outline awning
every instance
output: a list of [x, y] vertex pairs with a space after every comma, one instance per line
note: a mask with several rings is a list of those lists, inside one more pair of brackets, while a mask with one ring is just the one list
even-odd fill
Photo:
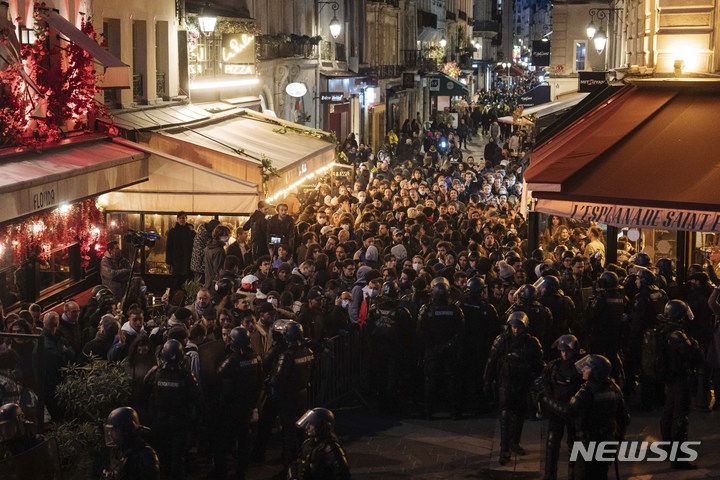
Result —
[[94, 40], [77, 28], [70, 22], [56, 12], [50, 9], [38, 9], [37, 12], [51, 27], [57, 30], [73, 43], [87, 52], [98, 62], [106, 67], [103, 78], [102, 88], [130, 88], [130, 68], [119, 59], [102, 47]]
[[442, 33], [438, 30], [436, 28], [425, 26], [420, 33], [417, 38], [418, 41], [423, 42], [439, 42], [442, 38]]
[[531, 163], [524, 176], [534, 197], [539, 198], [537, 211], [560, 214], [574, 218], [620, 226], [632, 226], [680, 230], [720, 232], [720, 195], [716, 192], [720, 181], [720, 161], [714, 153], [720, 130], [716, 114], [720, 107], [720, 82], [689, 81], [640, 82], [627, 86], [537, 148], [531, 155]]
[[212, 115], [204, 109], [191, 105], [182, 105], [149, 109], [145, 109], [129, 112], [121, 113], [114, 115], [110, 118], [104, 118], [100, 121], [131, 131], [136, 130], [151, 130], [203, 120], [209, 119]]
[[[326, 133], [248, 110], [241, 109], [238, 113], [190, 127], [183, 127], [157, 132], [154, 139], [159, 149], [182, 158], [191, 158], [193, 162], [207, 166], [225, 174], [255, 182], [261, 167], [262, 158], [267, 158], [278, 171], [279, 177], [272, 176], [267, 182], [269, 195], [288, 187], [300, 179], [333, 162], [335, 158], [335, 144], [319, 137], [326, 137]], [[200, 147], [203, 151], [188, 152], [189, 154], [178, 154], [171, 144], [177, 149], [184, 149], [183, 145]], [[224, 158], [216, 158], [212, 152], [221, 154]], [[249, 172], [254, 168], [255, 172]]]
[[567, 96], [564, 98], [551, 102], [524, 109], [523, 112], [523, 116], [535, 115], [535, 118], [539, 118], [550, 115], [572, 108], [589, 95], [586, 93], [576, 93]]
[[173, 213], [181, 210], [194, 213], [249, 213], [255, 210], [259, 197], [258, 185], [214, 170], [149, 147], [115, 137], [115, 142], [124, 146], [134, 146], [148, 153], [148, 172], [149, 180], [108, 194], [102, 200], [102, 204], [105, 209], [118, 211], [167, 212]]
[[25, 152], [0, 158], [0, 223], [68, 203], [111, 191], [147, 180], [148, 176], [147, 155], [142, 151], [113, 143], [110, 138], [91, 135], [60, 146]]
[[497, 65], [493, 70], [493, 73], [495, 73], [503, 75], [507, 75], [509, 71], [510, 76], [521, 76], [525, 73], [523, 69], [515, 65], [511, 65], [508, 70], [508, 68], [501, 65]]
[[550, 86], [546, 84], [540, 84], [520, 96], [518, 99], [518, 106], [527, 108], [534, 107], [544, 104], [550, 103]]
[[467, 86], [451, 77], [441, 73], [439, 73], [428, 77], [430, 82], [429, 92], [431, 96], [456, 96], [469, 95]]

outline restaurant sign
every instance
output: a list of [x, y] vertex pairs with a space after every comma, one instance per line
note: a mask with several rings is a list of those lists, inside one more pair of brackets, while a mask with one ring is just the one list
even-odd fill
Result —
[[539, 199], [535, 210], [544, 213], [574, 219], [585, 222], [594, 222], [621, 227], [634, 227], [669, 230], [693, 231], [698, 232], [720, 232], [720, 212], [716, 212], [618, 205], [563, 201]]

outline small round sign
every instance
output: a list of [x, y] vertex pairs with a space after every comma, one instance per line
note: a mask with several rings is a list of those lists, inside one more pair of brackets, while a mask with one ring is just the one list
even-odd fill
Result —
[[294, 98], [303, 97], [307, 92], [307, 87], [304, 83], [298, 82], [294, 82], [287, 85], [285, 90], [287, 94]]
[[635, 242], [639, 240], [640, 238], [640, 232], [638, 229], [632, 228], [634, 229], [629, 229], [627, 233], [627, 236], [630, 241]]

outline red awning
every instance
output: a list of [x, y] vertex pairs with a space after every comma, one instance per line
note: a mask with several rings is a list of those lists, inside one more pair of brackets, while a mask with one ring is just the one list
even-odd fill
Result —
[[[716, 192], [720, 181], [720, 162], [715, 154], [716, 139], [720, 137], [720, 124], [716, 121], [720, 107], [720, 82], [658, 81], [645, 84], [639, 82], [628, 86], [531, 153], [531, 164], [524, 177], [534, 197], [539, 198], [538, 210], [557, 213], [561, 211], [577, 218], [624, 226], [643, 226], [683, 230], [720, 231], [720, 222], [713, 221], [720, 209], [720, 195]], [[702, 215], [702, 211], [709, 215], [704, 222], [679, 223], [674, 221], [686, 215]]]

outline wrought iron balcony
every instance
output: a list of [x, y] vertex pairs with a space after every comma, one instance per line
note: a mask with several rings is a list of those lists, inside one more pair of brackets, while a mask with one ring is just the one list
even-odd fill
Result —
[[495, 21], [490, 21], [484, 20], [480, 21], [476, 19], [473, 24], [473, 31], [476, 33], [480, 33], [484, 32], [493, 33], [497, 34], [500, 30], [500, 26], [499, 22]]

